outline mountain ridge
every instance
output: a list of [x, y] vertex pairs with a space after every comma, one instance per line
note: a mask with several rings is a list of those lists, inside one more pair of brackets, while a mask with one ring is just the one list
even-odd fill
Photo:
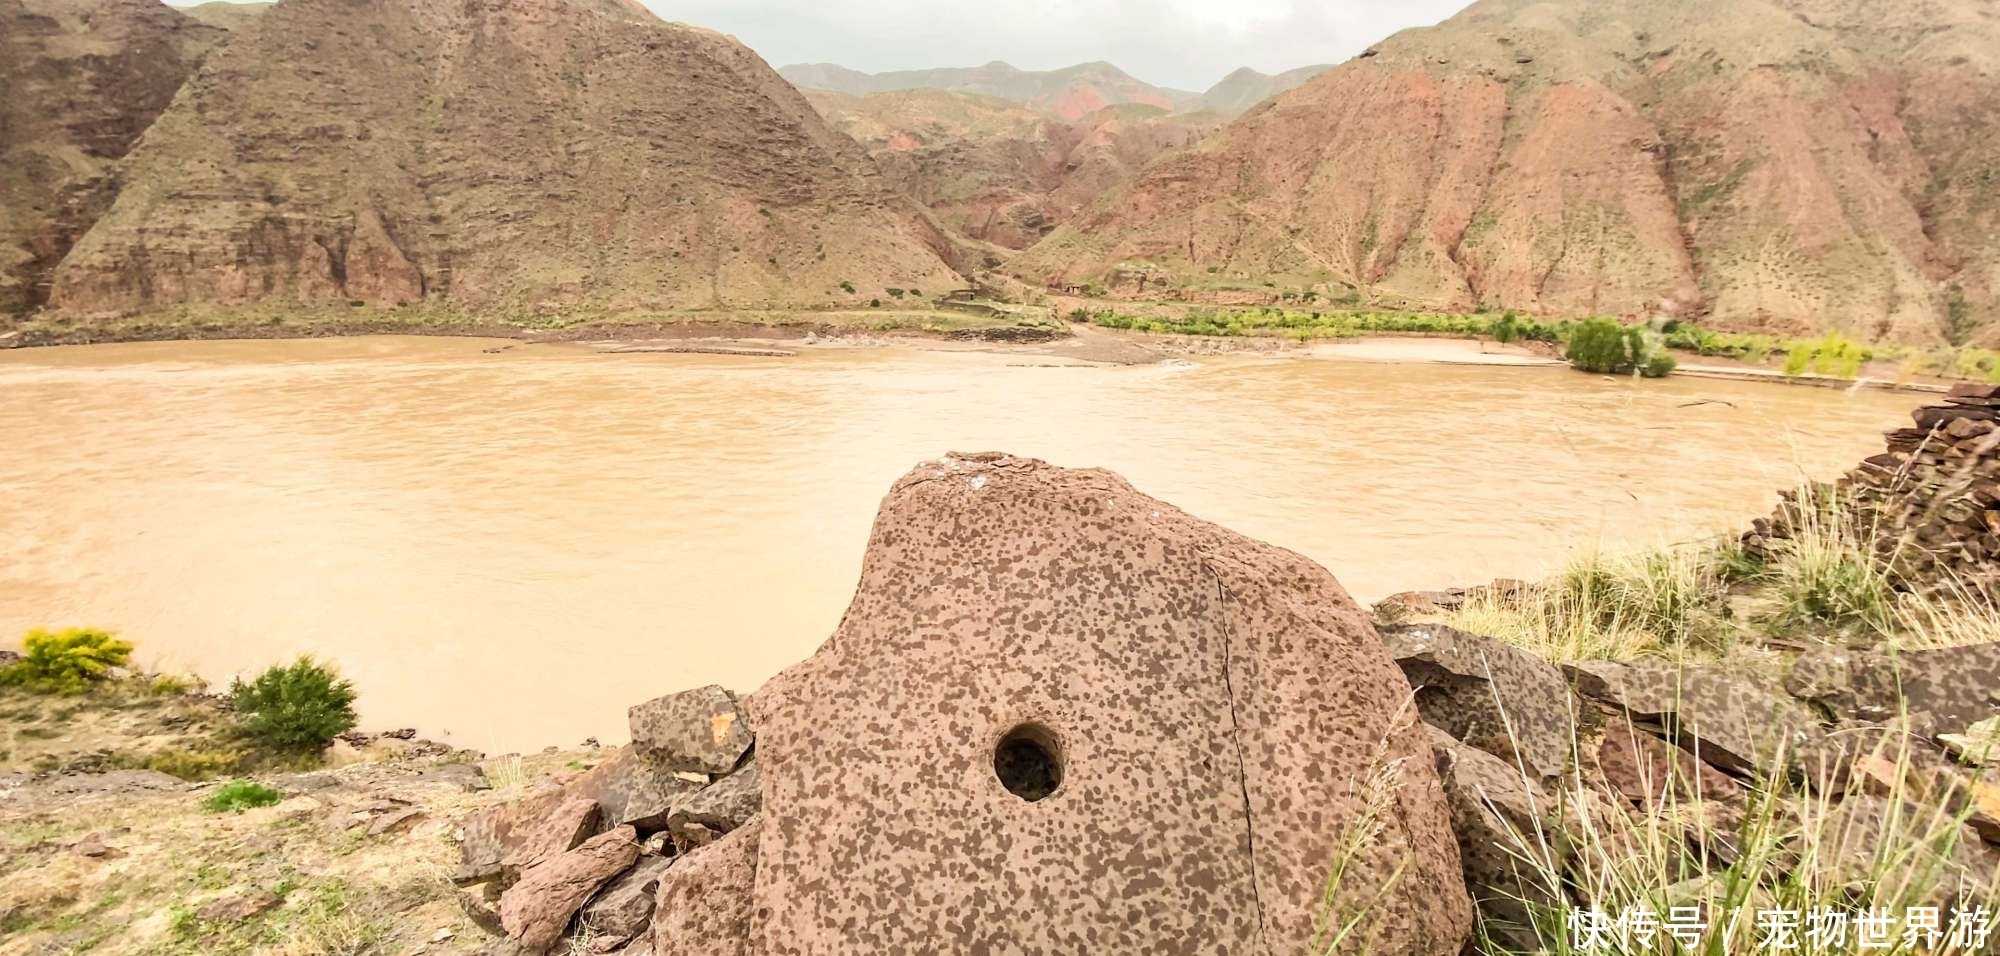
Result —
[[915, 204], [890, 189], [857, 145], [826, 127], [803, 97], [749, 50], [715, 31], [666, 23], [620, 0], [284, 0], [215, 54], [127, 159], [127, 187], [56, 270], [53, 305], [84, 313], [194, 304], [228, 306], [269, 300], [399, 306], [433, 299], [479, 309], [600, 307], [621, 310], [806, 307], [864, 302], [869, 291], [894, 286], [949, 288], [957, 281], [955, 246]]
[[1440, 26], [1404, 31], [1299, 88], [1259, 105], [1199, 148], [1164, 160], [1014, 261], [1022, 277], [1057, 285], [1099, 283], [1126, 293], [1199, 297], [1266, 282], [1394, 305], [1695, 317], [1726, 327], [1805, 334], [1834, 328], [1875, 340], [1991, 342], [2000, 330], [2000, 210], [1995, 157], [1974, 144], [2000, 139], [2000, 26], [1990, 5], [1974, 0], [1776, 0], [1660, 7], [1631, 0], [1482, 0]]

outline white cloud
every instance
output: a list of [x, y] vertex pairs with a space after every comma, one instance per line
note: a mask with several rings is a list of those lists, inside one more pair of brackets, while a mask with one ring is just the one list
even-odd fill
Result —
[[1063, 0], [650, 0], [644, 1], [663, 17], [732, 33], [776, 66], [797, 62], [831, 62], [867, 71], [975, 65], [1000, 59], [1026, 69], [1048, 69], [1094, 60], [1109, 60], [1147, 82], [1191, 90], [1202, 90], [1240, 65], [1273, 72], [1314, 63], [1342, 61], [1397, 30], [1436, 22], [1456, 12], [1467, 0]]

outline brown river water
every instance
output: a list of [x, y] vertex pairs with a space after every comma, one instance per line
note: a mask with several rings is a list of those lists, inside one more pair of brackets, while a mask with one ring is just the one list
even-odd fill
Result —
[[407, 727], [492, 752], [624, 737], [624, 707], [662, 693], [715, 681], [745, 691], [811, 652], [833, 628], [850, 595], [877, 501], [903, 471], [947, 451], [1005, 450], [1073, 466], [1103, 466], [1194, 514], [1318, 559], [1364, 602], [1398, 590], [1537, 575], [1573, 548], [1685, 541], [1748, 521], [1803, 475], [1831, 477], [1867, 455], [1921, 397], [1689, 379], [1636, 383], [1549, 369], [1231, 357], [1140, 367], [1035, 367], [1041, 356], [904, 349], [811, 349], [794, 358], [596, 353], [581, 346], [519, 346], [491, 355], [482, 339], [394, 339], [142, 344], [0, 352], [0, 642], [40, 625], [112, 627], [139, 645], [142, 664], [220, 679], [306, 652], [334, 659], [361, 689], [365, 727]]

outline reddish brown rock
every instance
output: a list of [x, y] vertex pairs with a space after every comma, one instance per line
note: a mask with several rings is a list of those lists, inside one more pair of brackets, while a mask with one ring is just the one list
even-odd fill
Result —
[[765, 952], [753, 946], [754, 895], [762, 826], [761, 821], [753, 821], [719, 841], [677, 862], [661, 879], [651, 934], [652, 956], [748, 956]]
[[601, 812], [593, 800], [572, 797], [558, 790], [490, 809], [467, 820], [459, 831], [462, 862], [453, 879], [460, 887], [510, 877], [550, 856], [572, 850], [593, 833]]
[[[1361, 917], [1350, 943], [1379, 954], [1457, 954], [1472, 919], [1447, 806], [1409, 691], [1363, 613], [1325, 570], [1297, 555], [1238, 536], [1137, 492], [1116, 476], [994, 454], [952, 457], [917, 467], [889, 492], [873, 530], [858, 592], [840, 627], [816, 656], [778, 676], [751, 700], [764, 788], [754, 936], [760, 956], [919, 952], [961, 953], [1302, 951], [1326, 918]], [[1354, 834], [1367, 834], [1328, 907], [1321, 902], [1337, 846]]]
[[500, 917], [509, 937], [530, 950], [540, 952], [550, 949], [562, 938], [573, 917], [601, 887], [633, 865], [639, 852], [636, 831], [622, 826], [594, 837], [572, 850], [548, 858], [526, 869], [518, 882], [501, 896]]
[[1731, 778], [1679, 748], [1615, 720], [1608, 725], [1595, 750], [1595, 767], [1599, 781], [1634, 805], [1651, 809], [1680, 806], [1700, 800], [1726, 800], [1741, 796], [1743, 788]]
[[713, 774], [729, 774], [754, 743], [754, 734], [734, 695], [720, 686], [713, 685], [669, 695], [632, 707], [628, 715], [635, 748], [669, 770]]
[[247, 893], [224, 898], [208, 904], [195, 914], [202, 921], [225, 923], [239, 922], [263, 914], [282, 905], [283, 899], [265, 890], [256, 890]]

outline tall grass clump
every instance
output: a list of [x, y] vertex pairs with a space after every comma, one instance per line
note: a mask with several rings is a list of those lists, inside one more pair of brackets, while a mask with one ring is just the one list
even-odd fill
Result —
[[40, 628], [29, 631], [24, 640], [24, 654], [22, 659], [0, 670], [0, 686], [16, 686], [43, 693], [81, 694], [93, 683], [108, 679], [113, 669], [126, 666], [130, 661], [133, 644], [116, 638], [112, 632], [77, 627], [54, 633]]
[[247, 684], [239, 680], [232, 683], [229, 696], [244, 734], [264, 747], [280, 753], [305, 754], [319, 750], [356, 725], [357, 717], [353, 705], [358, 695], [349, 681], [340, 678], [334, 668], [303, 656], [291, 664], [271, 667]]
[[1788, 535], [1780, 544], [1770, 573], [1777, 604], [1773, 621], [1780, 630], [1832, 632], [1845, 637], [1888, 638], [1894, 631], [1893, 611], [1896, 591], [1888, 564], [1876, 553], [1874, 528], [1866, 527], [1849, 502], [1827, 489], [1811, 486], [1802, 489], [1787, 507], [1791, 518]]
[[1619, 660], [1658, 654], [1673, 656], [1696, 650], [1722, 650], [1733, 634], [1727, 622], [1726, 586], [1709, 556], [1686, 549], [1664, 549], [1608, 556], [1594, 551], [1578, 555], [1555, 577], [1512, 594], [1486, 590], [1445, 616], [1452, 627], [1497, 638], [1553, 660]]
[[[1974, 807], [1955, 808], [1919, 783], [1907, 738], [1887, 733], [1861, 763], [1812, 767], [1798, 783], [1779, 777], [1751, 782], [1749, 795], [1728, 805], [1664, 786], [1651, 789], [1665, 798], [1659, 807], [1632, 813], [1592, 796], [1589, 782], [1573, 772], [1554, 796], [1549, 827], [1508, 833], [1508, 850], [1529, 887], [1554, 889], [1542, 899], [1520, 900], [1546, 953], [1622, 956], [1738, 956], [1779, 951], [1810, 956], [1990, 952], [2000, 920], [1982, 921], [1974, 913], [2000, 914], [2000, 893], [1968, 822]], [[1867, 797], [1854, 769], [1864, 762], [1889, 779], [1869, 782]], [[1511, 956], [1511, 951], [1482, 941], [1482, 956]], [[1936, 915], [1938, 937], [1931, 941], [1922, 917]], [[1829, 794], [1850, 793], [1845, 804]]]

